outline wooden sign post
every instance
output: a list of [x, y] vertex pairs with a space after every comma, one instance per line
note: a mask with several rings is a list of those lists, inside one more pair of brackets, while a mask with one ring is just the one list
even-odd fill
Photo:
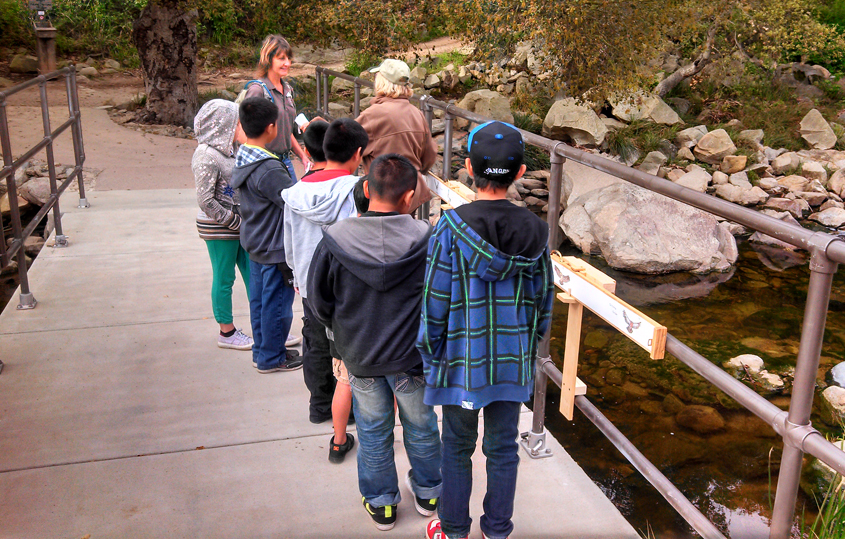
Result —
[[622, 300], [615, 295], [615, 281], [577, 257], [564, 257], [554, 252], [552, 259], [555, 285], [564, 292], [557, 296], [559, 300], [569, 304], [569, 316], [567, 322], [567, 331], [564, 355], [560, 411], [569, 420], [573, 419], [575, 396], [586, 393], [586, 386], [577, 377], [577, 366], [580, 341], [581, 317], [585, 306], [650, 353], [651, 358], [660, 359], [664, 358], [667, 329]]
[[[659, 324], [615, 295], [616, 281], [577, 257], [565, 257], [555, 252], [552, 257], [555, 285], [563, 291], [556, 298], [568, 305], [567, 328], [563, 364], [560, 411], [569, 420], [573, 420], [575, 396], [586, 394], [587, 387], [577, 376], [577, 371], [583, 308], [586, 307], [647, 351], [652, 359], [660, 359], [664, 357], [667, 333], [667, 328]], [[454, 208], [475, 200], [475, 193], [458, 181], [444, 181], [428, 173], [425, 177], [430, 189], [447, 204]]]

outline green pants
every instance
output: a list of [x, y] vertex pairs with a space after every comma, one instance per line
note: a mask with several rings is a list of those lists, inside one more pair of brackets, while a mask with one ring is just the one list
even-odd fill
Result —
[[235, 269], [237, 265], [249, 295], [249, 285], [250, 275], [248, 254], [243, 248], [238, 240], [205, 240], [211, 261], [213, 273], [212, 289], [211, 294], [213, 311], [215, 319], [219, 324], [229, 324], [233, 323], [232, 302], [232, 290], [235, 279]]

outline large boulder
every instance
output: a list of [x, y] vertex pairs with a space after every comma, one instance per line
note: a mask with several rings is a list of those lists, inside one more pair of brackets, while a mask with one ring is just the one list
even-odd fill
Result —
[[708, 133], [701, 138], [696, 145], [693, 151], [697, 159], [704, 162], [715, 165], [720, 165], [724, 157], [734, 154], [737, 149], [727, 132], [723, 129], [718, 129]]
[[12, 58], [9, 68], [12, 73], [26, 74], [38, 72], [38, 58], [24, 54], [18, 54]]
[[678, 271], [691, 271], [701, 273], [727, 270], [736, 259], [736, 244], [732, 235], [710, 214], [628, 183], [618, 183], [583, 194], [572, 202], [561, 217], [560, 224], [565, 233], [583, 252], [601, 254], [611, 267], [632, 272], [657, 274]]
[[51, 194], [51, 190], [49, 178], [43, 177], [35, 177], [21, 186], [18, 192], [19, 196], [31, 203], [41, 206], [47, 203]]
[[837, 138], [835, 133], [829, 124], [817, 109], [812, 109], [805, 116], [800, 123], [800, 133], [802, 137], [813, 149], [826, 150], [833, 148], [837, 142]]
[[576, 145], [593, 146], [601, 145], [609, 131], [595, 112], [587, 106], [578, 104], [574, 99], [568, 98], [554, 103], [545, 118], [542, 130], [543, 135], [553, 139], [570, 141]]
[[[511, 111], [509, 100], [505, 97], [497, 92], [486, 89], [468, 92], [458, 104], [458, 107], [480, 115], [511, 124], [514, 122], [514, 117]], [[455, 118], [455, 127], [462, 128], [468, 126], [470, 122], [461, 118]]]
[[628, 123], [635, 120], [645, 120], [666, 125], [673, 125], [683, 122], [679, 115], [657, 95], [638, 92], [632, 95], [623, 97], [615, 96], [609, 99], [612, 109], [613, 116]]

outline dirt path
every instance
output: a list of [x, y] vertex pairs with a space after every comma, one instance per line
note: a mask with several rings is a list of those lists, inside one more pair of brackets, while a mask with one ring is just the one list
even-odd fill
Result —
[[[95, 182], [95, 190], [131, 189], [193, 188], [193, 179], [190, 167], [191, 156], [196, 146], [195, 141], [143, 133], [113, 123], [103, 107], [124, 103], [144, 91], [140, 70], [128, 70], [119, 74], [101, 77], [79, 85], [79, 96], [86, 156], [85, 166], [101, 171]], [[13, 155], [19, 155], [37, 143], [43, 136], [38, 88], [34, 87], [9, 98], [7, 111], [12, 141]], [[295, 58], [301, 61], [292, 67], [291, 76], [299, 76], [313, 72], [315, 64], [342, 71], [351, 49], [337, 50], [312, 50], [302, 46], [295, 49]], [[215, 88], [223, 88], [251, 77], [249, 67], [200, 72], [199, 87], [200, 92]], [[55, 81], [48, 84], [48, 99], [51, 121], [54, 127], [68, 118], [67, 101], [64, 82]], [[450, 52], [463, 46], [460, 41], [445, 37], [418, 45], [403, 55], [410, 59], [415, 53], [421, 56]], [[69, 132], [57, 139], [54, 145], [56, 161], [64, 164], [73, 164], [73, 150]], [[35, 158], [45, 159], [43, 153]]]

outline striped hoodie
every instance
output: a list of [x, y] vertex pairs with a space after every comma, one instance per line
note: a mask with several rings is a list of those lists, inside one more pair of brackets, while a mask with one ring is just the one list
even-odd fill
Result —
[[538, 341], [548, 329], [552, 307], [553, 289], [549, 250], [545, 247], [533, 257], [505, 254], [494, 247], [468, 226], [454, 210], [443, 212], [429, 243], [420, 328], [416, 344], [423, 358], [427, 386], [424, 401], [430, 405], [458, 405], [468, 409], [477, 409], [495, 401], [525, 402], [530, 396], [533, 388], [534, 362]]

